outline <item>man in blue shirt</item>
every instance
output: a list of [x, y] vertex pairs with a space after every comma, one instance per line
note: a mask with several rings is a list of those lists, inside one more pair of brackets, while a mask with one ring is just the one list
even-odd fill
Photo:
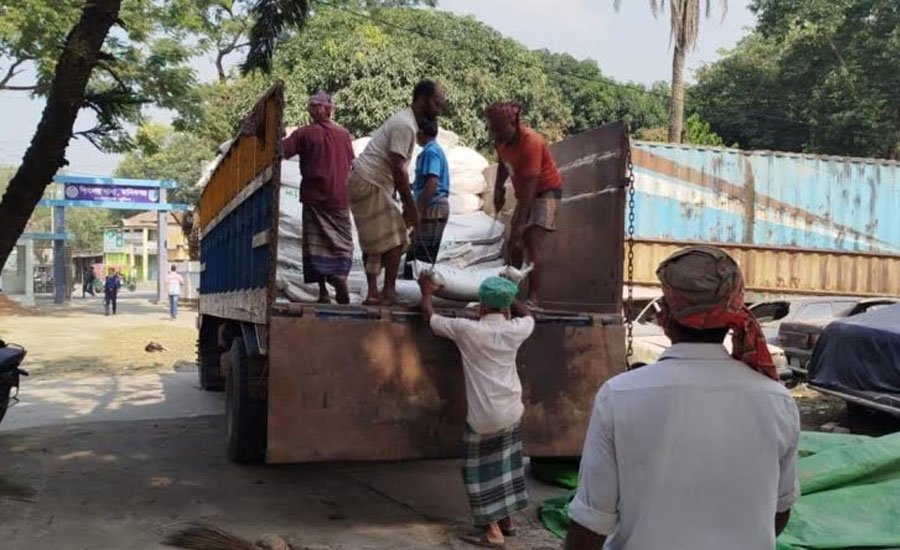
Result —
[[120, 275], [117, 270], [114, 269], [106, 279], [104, 286], [104, 303], [105, 315], [109, 315], [111, 307], [112, 310], [112, 314], [115, 315], [117, 311], [117, 295], [121, 285]]
[[418, 127], [417, 138], [418, 144], [423, 148], [416, 160], [416, 171], [412, 189], [420, 214], [420, 222], [412, 234], [410, 247], [406, 256], [405, 276], [409, 279], [413, 279], [412, 264], [416, 259], [431, 264], [435, 263], [440, 247], [443, 233], [449, 217], [449, 195], [450, 181], [449, 166], [444, 152], [436, 140], [439, 125], [435, 119], [421, 119], [417, 121]]

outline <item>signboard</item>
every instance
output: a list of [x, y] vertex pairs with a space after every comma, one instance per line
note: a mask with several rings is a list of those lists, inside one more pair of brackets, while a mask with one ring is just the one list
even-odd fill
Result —
[[159, 199], [159, 189], [146, 187], [124, 186], [112, 186], [88, 184], [65, 184], [65, 199], [89, 202], [101, 201], [140, 204], [157, 203]]
[[123, 229], [105, 229], [103, 237], [103, 249], [104, 253], [118, 253], [125, 252], [125, 242]]

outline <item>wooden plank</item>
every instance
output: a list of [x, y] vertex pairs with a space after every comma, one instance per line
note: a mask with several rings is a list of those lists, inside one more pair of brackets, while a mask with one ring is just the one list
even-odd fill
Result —
[[267, 320], [268, 308], [268, 294], [266, 288], [210, 294], [202, 294], [199, 301], [199, 312], [204, 315], [208, 315], [221, 318], [261, 324], [265, 324]]
[[[333, 460], [390, 460], [459, 457], [465, 424], [465, 393], [458, 351], [452, 342], [434, 336], [419, 320], [407, 321], [320, 318], [307, 314], [299, 317], [273, 316], [269, 324], [269, 385], [268, 458], [270, 462], [299, 462]], [[596, 389], [624, 366], [624, 328], [620, 326], [573, 326], [560, 323], [541, 323], [519, 354], [519, 371], [523, 381], [526, 409], [523, 430], [526, 453], [532, 456], [570, 456], [580, 454]]]

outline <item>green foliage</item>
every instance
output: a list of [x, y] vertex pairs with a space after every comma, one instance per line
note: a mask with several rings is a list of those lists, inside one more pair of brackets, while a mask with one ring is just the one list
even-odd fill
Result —
[[685, 120], [682, 142], [692, 144], [714, 146], [723, 146], [724, 142], [722, 138], [710, 129], [710, 124], [701, 119], [699, 114], [694, 113]]
[[374, 20], [363, 19], [344, 11], [324, 8], [308, 21], [305, 31], [283, 41], [275, 54], [272, 76], [266, 79], [253, 74], [228, 86], [218, 85], [202, 87], [198, 94], [202, 111], [179, 120], [178, 126], [219, 143], [230, 137], [237, 123], [246, 113], [256, 95], [266, 88], [272, 77], [286, 81], [286, 120], [288, 124], [302, 124], [308, 120], [305, 110], [307, 97], [320, 89], [333, 93], [336, 105], [335, 118], [357, 136], [369, 134], [400, 108], [409, 104], [413, 87], [420, 78], [434, 78], [444, 86], [448, 100], [442, 124], [459, 134], [466, 143], [481, 149], [490, 147], [483, 117], [484, 107], [491, 102], [504, 99], [516, 99], [523, 102], [526, 122], [541, 130], [550, 139], [560, 139], [572, 124], [572, 117], [562, 95], [548, 77], [540, 56], [474, 19], [437, 11], [396, 8], [373, 10]]
[[[143, 107], [148, 104], [176, 110], [190, 109], [190, 91], [194, 83], [194, 72], [187, 63], [196, 52], [187, 36], [189, 29], [181, 23], [189, 4], [159, 0], [124, 0], [119, 14], [120, 24], [107, 38], [104, 44], [101, 59], [94, 68], [82, 106], [95, 112], [98, 125], [80, 134], [99, 147], [112, 151], [120, 151], [132, 145], [125, 126], [143, 122]], [[0, 7], [0, 91], [24, 90], [46, 97], [67, 35], [81, 14], [84, 0], [6, 0]], [[23, 74], [32, 74], [25, 68], [33, 68], [34, 80], [23, 80]]]
[[194, 205], [199, 197], [199, 191], [194, 185], [199, 178], [205, 162], [215, 155], [216, 144], [194, 134], [174, 131], [166, 125], [152, 123], [140, 127], [135, 136], [136, 147], [130, 151], [116, 169], [116, 177], [152, 179], [170, 179], [178, 182], [178, 188], [170, 191], [168, 198], [170, 202], [179, 202]]
[[722, 60], [699, 72], [697, 86], [690, 92], [694, 107], [727, 142], [736, 141], [747, 148], [765, 148], [835, 154], [897, 158], [900, 154], [900, 37], [900, 10], [895, 0], [754, 0], [750, 7], [758, 14], [758, 28]]
[[636, 133], [646, 128], [665, 124], [667, 117], [668, 86], [665, 82], [656, 83], [649, 89], [643, 85], [631, 83], [624, 84], [616, 82], [604, 76], [594, 60], [577, 60], [571, 56], [543, 50], [539, 52], [552, 85], [561, 91], [565, 103], [572, 109], [573, 122], [567, 129], [567, 133], [577, 133], [608, 123], [623, 119], [628, 121], [632, 132]]

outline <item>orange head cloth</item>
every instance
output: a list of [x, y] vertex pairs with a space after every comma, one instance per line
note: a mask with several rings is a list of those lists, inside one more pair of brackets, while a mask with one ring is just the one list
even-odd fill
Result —
[[688, 248], [675, 253], [660, 264], [656, 274], [662, 284], [664, 297], [671, 319], [684, 326], [698, 330], [726, 328], [732, 329], [732, 356], [757, 371], [775, 380], [779, 379], [760, 326], [756, 318], [744, 304], [744, 283], [741, 271], [734, 259], [721, 249], [709, 246], [698, 246]]
[[505, 124], [506, 123], [514, 123], [518, 121], [521, 110], [521, 106], [518, 102], [512, 101], [496, 102], [488, 106], [485, 111], [486, 118], [493, 123]]

